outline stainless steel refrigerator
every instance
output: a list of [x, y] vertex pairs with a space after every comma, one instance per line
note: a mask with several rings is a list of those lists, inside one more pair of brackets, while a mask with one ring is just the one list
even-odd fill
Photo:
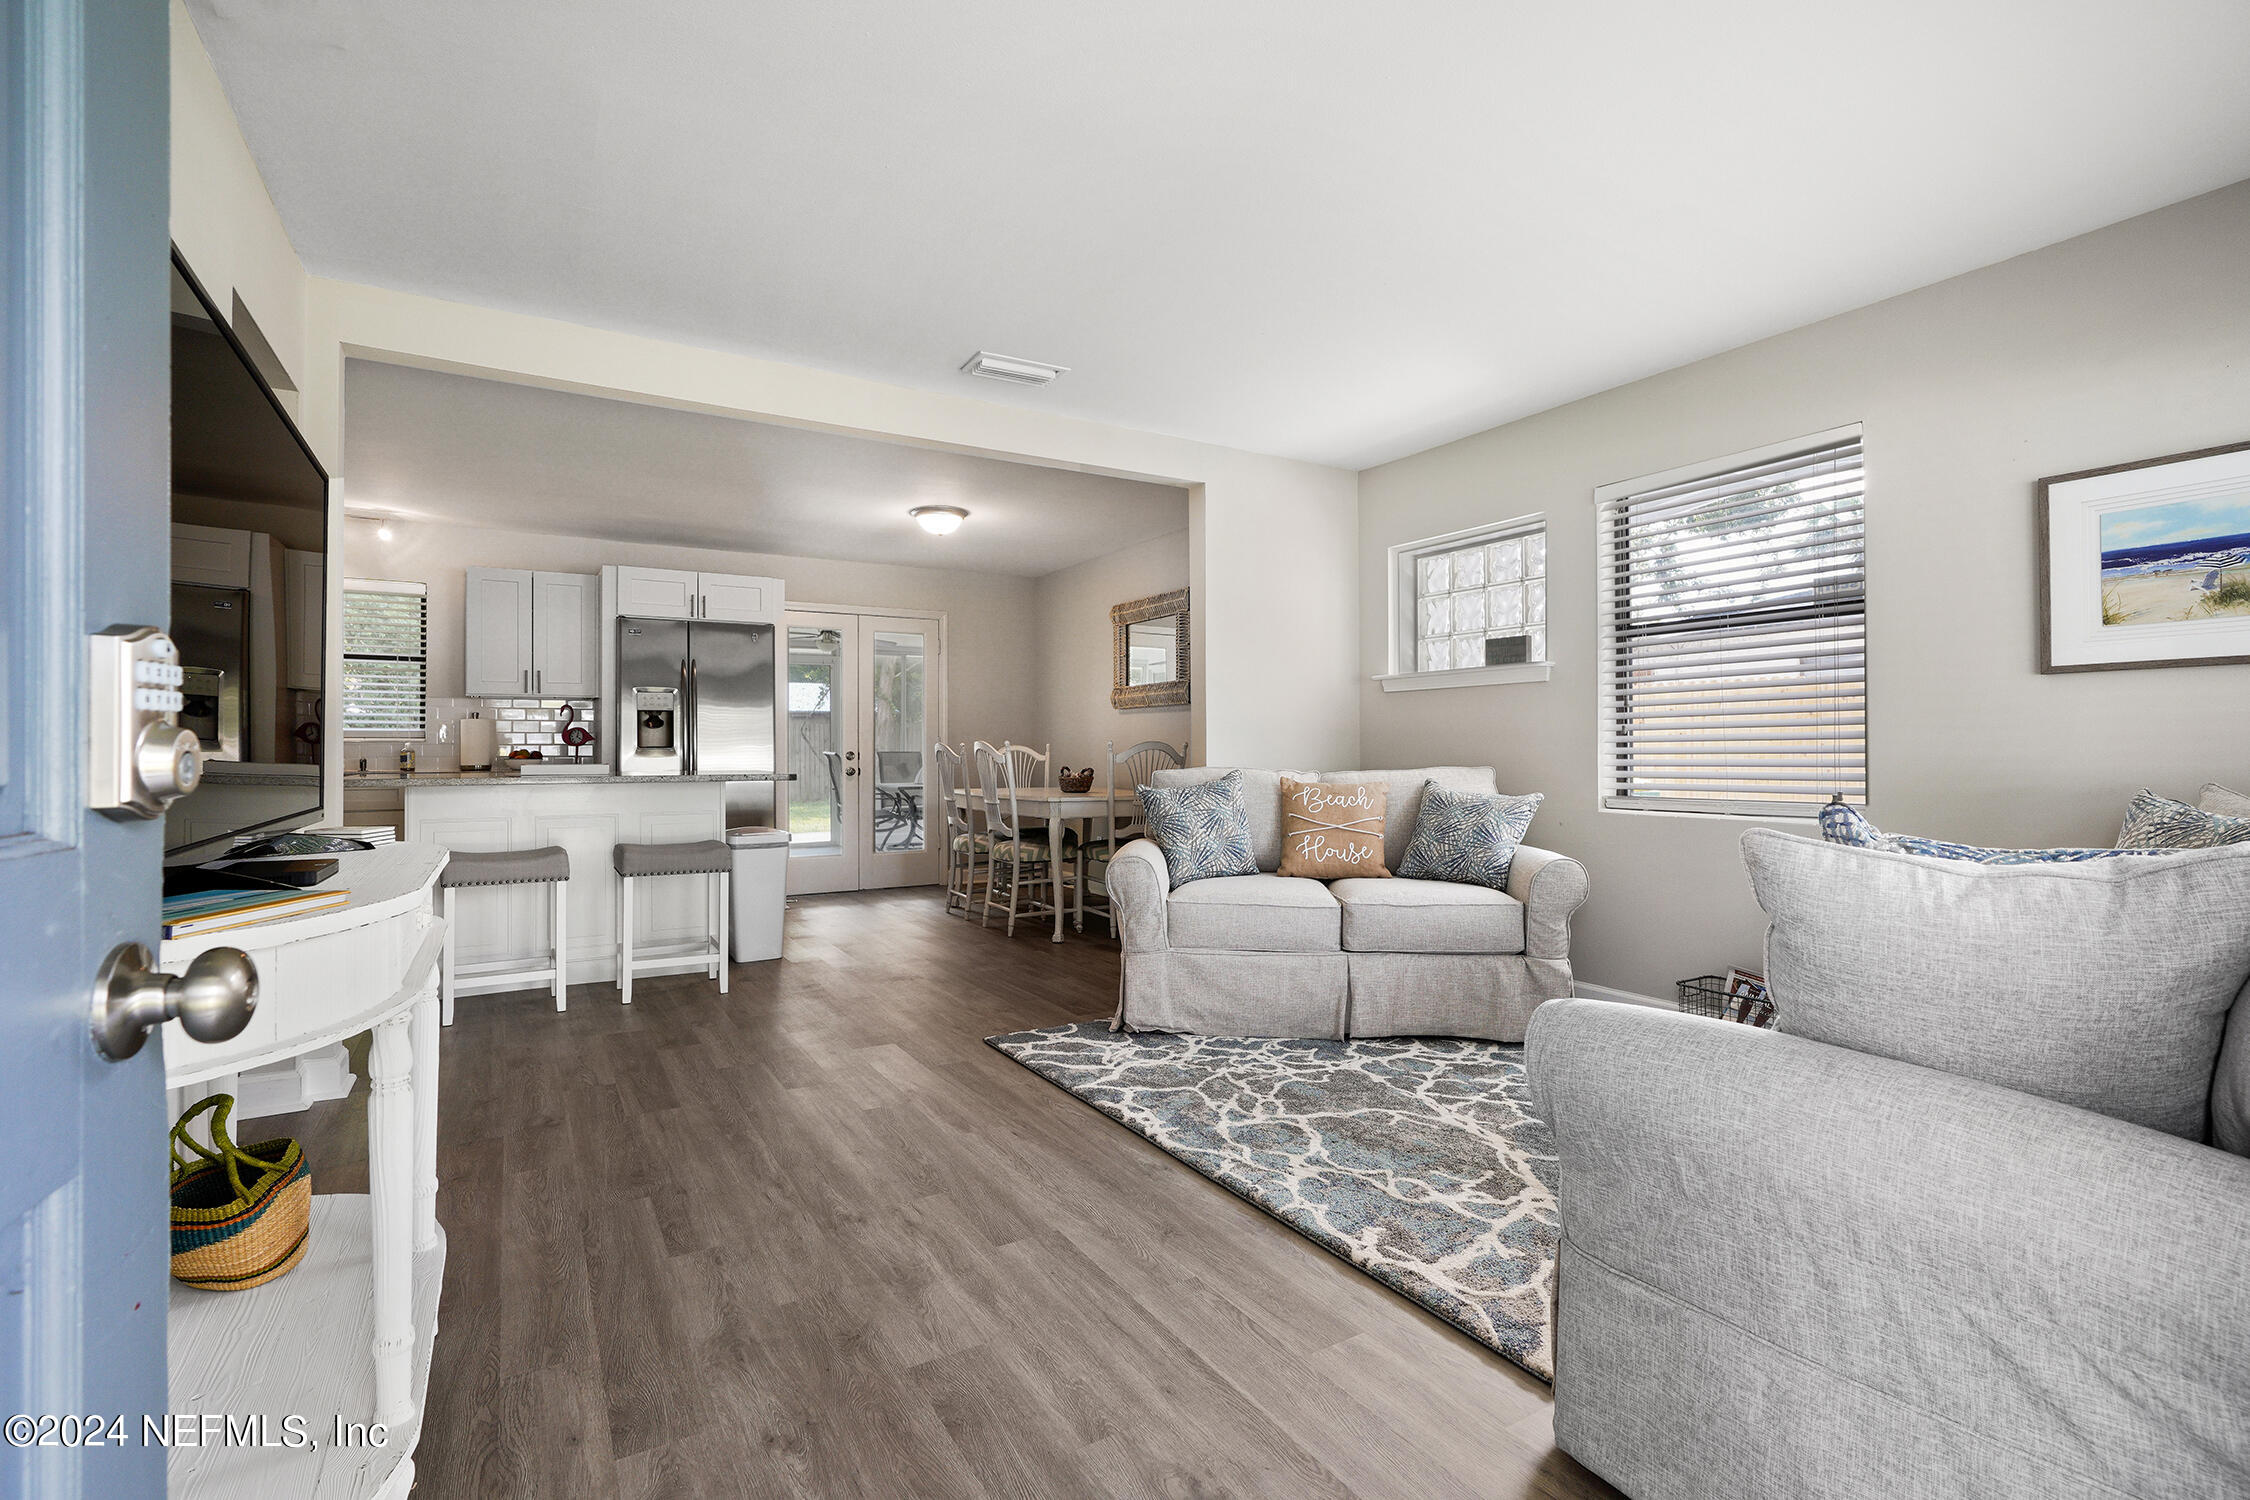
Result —
[[250, 591], [175, 582], [171, 588], [171, 635], [178, 648], [184, 673], [179, 724], [196, 732], [206, 760], [240, 761], [246, 758], [243, 729], [248, 686]]
[[[637, 734], [634, 694], [643, 689], [670, 691], [677, 702], [673, 732], [680, 756], [676, 772], [708, 776], [732, 773], [768, 775], [776, 771], [776, 627], [770, 624], [699, 622], [624, 617], [617, 621], [615, 694], [610, 721], [616, 727], [617, 769], [630, 775]], [[770, 820], [775, 803], [772, 782], [731, 784], [728, 793], [728, 825]]]

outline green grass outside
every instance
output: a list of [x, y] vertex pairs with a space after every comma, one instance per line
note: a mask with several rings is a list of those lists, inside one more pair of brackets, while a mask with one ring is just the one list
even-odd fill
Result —
[[788, 828], [792, 835], [826, 837], [830, 831], [831, 805], [824, 796], [815, 800], [792, 801], [789, 805]]

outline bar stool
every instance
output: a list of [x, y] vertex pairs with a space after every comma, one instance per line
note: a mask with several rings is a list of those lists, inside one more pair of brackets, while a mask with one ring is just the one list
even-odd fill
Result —
[[[720, 994], [728, 991], [728, 929], [732, 858], [727, 844], [720, 839], [673, 843], [617, 843], [613, 849], [613, 865], [618, 877], [618, 985], [623, 1003], [631, 1004], [634, 970], [708, 956], [708, 976], [717, 980]], [[634, 953], [632, 884], [635, 879], [684, 875], [710, 875], [707, 939]]]
[[[557, 1012], [567, 1007], [567, 894], [570, 871], [567, 850], [555, 845], [533, 849], [489, 852], [451, 851], [438, 880], [446, 929], [441, 958], [441, 1017], [444, 1025], [453, 1024], [457, 980], [473, 981], [477, 994], [510, 988], [523, 981], [550, 980]], [[460, 967], [456, 966], [456, 893], [460, 888], [516, 885], [547, 884], [552, 886], [552, 952], [546, 966], [524, 969], [520, 959], [509, 959]]]

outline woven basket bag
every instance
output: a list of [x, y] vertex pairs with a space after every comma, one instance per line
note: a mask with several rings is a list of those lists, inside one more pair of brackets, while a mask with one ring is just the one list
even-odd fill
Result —
[[[298, 1141], [284, 1138], [239, 1147], [228, 1137], [227, 1120], [235, 1099], [221, 1093], [203, 1099], [183, 1113], [172, 1130], [170, 1212], [171, 1268], [175, 1279], [198, 1288], [235, 1291], [261, 1285], [286, 1273], [302, 1260], [308, 1240], [312, 1181]], [[206, 1110], [213, 1113], [209, 1131], [215, 1150], [207, 1149], [189, 1134], [189, 1125]], [[199, 1160], [183, 1159], [182, 1148]]]

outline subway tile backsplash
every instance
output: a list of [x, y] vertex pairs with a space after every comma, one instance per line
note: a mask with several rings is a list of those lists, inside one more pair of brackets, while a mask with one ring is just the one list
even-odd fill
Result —
[[432, 699], [428, 702], [428, 733], [420, 741], [351, 740], [345, 752], [346, 771], [355, 770], [363, 757], [373, 772], [394, 769], [401, 744], [413, 744], [418, 770], [426, 773], [459, 769], [459, 722], [473, 713], [496, 722], [497, 754], [504, 756], [514, 748], [539, 749], [542, 758], [593, 760], [598, 746], [594, 742], [577, 748], [564, 744], [565, 708], [573, 710], [568, 722], [595, 731], [597, 706], [592, 700], [558, 700], [476, 698]]

